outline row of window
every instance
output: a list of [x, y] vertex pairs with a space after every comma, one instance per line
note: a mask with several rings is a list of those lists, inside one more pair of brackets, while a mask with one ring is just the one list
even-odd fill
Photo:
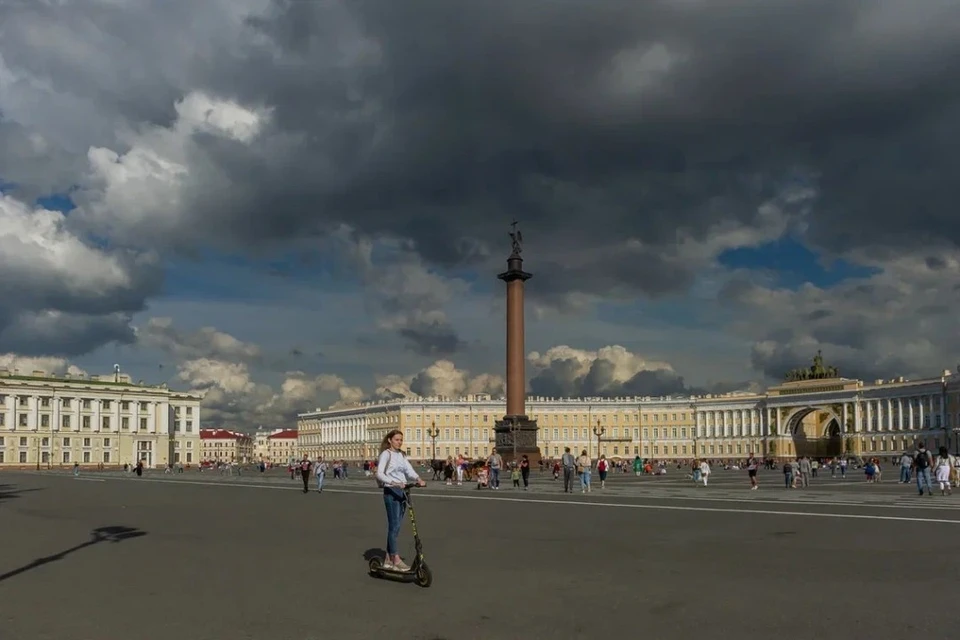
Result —
[[[16, 441], [19, 447], [24, 448], [30, 446], [28, 437], [22, 436], [15, 438], [0, 436], [0, 449], [8, 445], [13, 446], [13, 442]], [[64, 448], [73, 446], [73, 438], [65, 436], [60, 439], [56, 444]], [[96, 446], [107, 448], [111, 447], [113, 440], [109, 437], [103, 437]], [[94, 446], [92, 437], [77, 438], [77, 440], [82, 440], [82, 447], [87, 448]], [[51, 444], [51, 437], [42, 437], [40, 440], [40, 447], [49, 447]], [[193, 441], [187, 441], [186, 448], [192, 449]], [[180, 448], [180, 441], [175, 441], [175, 448]], [[144, 443], [140, 443], [140, 448], [146, 450], [150, 447], [143, 447]]]
[[[37, 398], [40, 408], [51, 408], [53, 398], [49, 396], [41, 396]], [[32, 396], [21, 395], [17, 397], [17, 405], [22, 408], [29, 407], [29, 398]], [[81, 408], [85, 410], [92, 410], [92, 404], [96, 400], [84, 398], [80, 398]], [[101, 410], [111, 410], [113, 401], [109, 399], [100, 399]], [[74, 399], [67, 397], [60, 397], [61, 404], [62, 408], [70, 408]], [[119, 401], [120, 407], [122, 411], [129, 411], [131, 406], [131, 401]], [[149, 402], [140, 401], [139, 406], [140, 411], [148, 411]], [[193, 415], [193, 407], [185, 407], [186, 415], [190, 416]], [[6, 395], [0, 395], [0, 405], [6, 405]], [[180, 407], [174, 407], [176, 416], [180, 414]]]
[[[71, 429], [73, 415], [61, 415], [61, 428], [66, 430]], [[40, 423], [40, 428], [50, 428], [51, 422], [51, 414], [43, 414], [39, 415]], [[17, 427], [29, 427], [29, 415], [21, 413], [18, 417]], [[108, 431], [113, 423], [111, 416], [101, 416], [101, 428]], [[92, 423], [92, 417], [84, 414], [81, 418], [81, 428], [90, 430]], [[121, 430], [130, 430], [130, 418], [126, 416], [121, 416]], [[139, 430], [146, 430], [148, 426], [148, 418], [140, 417], [139, 422]], [[184, 426], [187, 433], [193, 433], [193, 420], [186, 420]], [[0, 427], [7, 426], [6, 415], [0, 411]], [[181, 431], [181, 421], [174, 421], [174, 429], [177, 432]]]

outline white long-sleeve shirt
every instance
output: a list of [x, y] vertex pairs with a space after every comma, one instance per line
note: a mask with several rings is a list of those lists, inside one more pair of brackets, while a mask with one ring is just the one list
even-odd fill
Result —
[[403, 453], [388, 449], [381, 452], [378, 461], [376, 473], [376, 478], [386, 486], [397, 485], [419, 482], [421, 478], [413, 468]]

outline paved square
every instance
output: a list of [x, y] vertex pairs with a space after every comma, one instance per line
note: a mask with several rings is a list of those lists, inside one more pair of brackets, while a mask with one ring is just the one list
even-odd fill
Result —
[[[363, 552], [384, 545], [383, 501], [370, 480], [329, 481], [326, 493], [304, 495], [287, 476], [250, 474], [239, 478], [205, 474], [129, 476], [16, 473], [0, 474], [0, 508], [4, 543], [0, 570], [0, 635], [6, 640], [239, 639], [371, 638], [385, 632], [398, 639], [599, 638], [612, 636], [679, 638], [750, 633], [803, 638], [898, 637], [915, 630], [925, 638], [953, 638], [958, 632], [944, 625], [955, 595], [955, 547], [960, 528], [960, 496], [919, 498], [914, 487], [896, 484], [865, 485], [857, 475], [844, 482], [821, 477], [810, 490], [783, 490], [778, 474], [766, 473], [760, 491], [748, 492], [743, 472], [717, 472], [710, 488], [695, 488], [679, 474], [660, 478], [613, 477], [604, 491], [566, 496], [548, 477], [535, 476], [529, 493], [505, 487], [498, 492], [432, 484], [419, 495], [418, 518], [435, 585], [428, 590], [369, 578]], [[400, 545], [412, 545], [406, 528]]]

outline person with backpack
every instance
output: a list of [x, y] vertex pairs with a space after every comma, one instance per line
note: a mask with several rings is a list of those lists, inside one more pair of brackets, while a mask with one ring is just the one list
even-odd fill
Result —
[[784, 462], [782, 470], [784, 475], [785, 487], [787, 489], [795, 488], [794, 470], [792, 462], [789, 459]]
[[600, 485], [601, 489], [605, 488], [605, 482], [608, 474], [609, 468], [609, 464], [605, 457], [605, 455], [601, 455], [597, 463], [597, 467], [598, 475], [600, 479]]
[[924, 485], [926, 486], [928, 495], [932, 496], [932, 492], [931, 471], [932, 461], [930, 453], [926, 450], [924, 442], [917, 443], [917, 450], [913, 460], [918, 490], [920, 496], [924, 495]]

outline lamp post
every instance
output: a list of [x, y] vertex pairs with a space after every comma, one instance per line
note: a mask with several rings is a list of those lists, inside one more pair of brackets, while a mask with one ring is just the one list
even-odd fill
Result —
[[605, 432], [605, 427], [602, 427], [599, 418], [597, 421], [597, 426], [593, 428], [593, 433], [597, 438], [598, 445], [597, 454], [597, 458], [599, 458], [601, 454], [601, 445], [602, 437]]
[[435, 421], [431, 421], [431, 428], [427, 430], [427, 436], [431, 438], [432, 442], [432, 462], [436, 460], [436, 441], [440, 434], [440, 430], [435, 426]]
[[517, 463], [517, 435], [520, 431], [519, 425], [515, 423], [512, 423], [509, 429], [511, 436], [513, 452], [512, 460], [514, 465], [518, 464]]

